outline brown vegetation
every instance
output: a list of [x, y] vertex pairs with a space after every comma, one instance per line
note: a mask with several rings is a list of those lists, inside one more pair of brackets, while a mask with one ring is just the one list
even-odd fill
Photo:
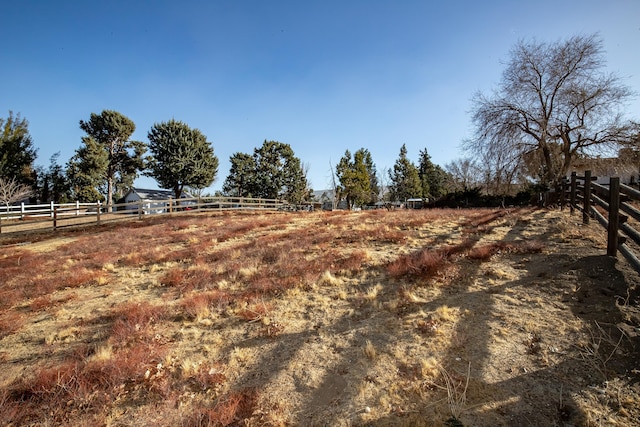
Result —
[[637, 274], [603, 255], [604, 237], [597, 225], [585, 226], [564, 211], [524, 210], [445, 210], [290, 213], [186, 214], [49, 234], [30, 234], [1, 241], [0, 251], [0, 425], [164, 425], [169, 426], [292, 425], [630, 425], [640, 418], [637, 361], [639, 321]]

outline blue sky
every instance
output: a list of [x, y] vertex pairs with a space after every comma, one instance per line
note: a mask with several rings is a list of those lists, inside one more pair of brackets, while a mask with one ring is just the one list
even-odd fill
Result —
[[[519, 40], [555, 41], [578, 34], [598, 33], [603, 40], [608, 71], [617, 72], [632, 90], [640, 93], [640, 0], [540, 0], [536, 1], [396, 0], [313, 0], [111, 1], [23, 0], [3, 3], [0, 16], [0, 36], [4, 43], [0, 53], [0, 117], [7, 117], [9, 109], [26, 117], [39, 156], [36, 164], [47, 166], [51, 155], [60, 151], [60, 163], [66, 163], [82, 142], [78, 122], [105, 109], [117, 110], [133, 120], [137, 128], [132, 138], [146, 142], [151, 125], [174, 118], [204, 132], [221, 162], [216, 181], [208, 191], [219, 190], [229, 171], [229, 157], [236, 152], [252, 153], [266, 139], [288, 143], [309, 170], [308, 177], [314, 189], [330, 188], [330, 164], [335, 165], [347, 149], [368, 148], [379, 171], [393, 166], [402, 144], [406, 144], [409, 157], [416, 163], [419, 151], [426, 148], [435, 163], [443, 165], [464, 156], [459, 144], [473, 133], [468, 112], [474, 92], [489, 93], [499, 81], [511, 47]], [[636, 97], [627, 107], [628, 117], [640, 121], [640, 100]], [[156, 182], [149, 178], [139, 178], [135, 185], [156, 188]]]

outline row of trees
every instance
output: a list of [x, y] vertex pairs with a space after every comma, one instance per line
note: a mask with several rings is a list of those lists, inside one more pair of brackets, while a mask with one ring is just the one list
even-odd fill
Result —
[[114, 200], [120, 197], [132, 186], [135, 179], [141, 173], [153, 177], [162, 188], [171, 188], [178, 199], [185, 187], [201, 189], [211, 185], [217, 175], [218, 161], [211, 145], [199, 130], [191, 128], [183, 122], [172, 120], [154, 125], [148, 133], [149, 144], [131, 139], [136, 127], [132, 120], [116, 111], [106, 110], [99, 114], [91, 113], [89, 120], [79, 122], [80, 127], [86, 134], [82, 139], [82, 144], [64, 167], [58, 164], [58, 154], [53, 156], [48, 169], [34, 166], [36, 154], [26, 120], [10, 112], [7, 120], [0, 119], [3, 131], [0, 141], [0, 195], [5, 204], [30, 198], [42, 202], [54, 201], [61, 202], [74, 200], [87, 201], [106, 201], [109, 210]]
[[[474, 136], [462, 144], [469, 157], [453, 161], [443, 168], [433, 163], [426, 149], [420, 151], [418, 165], [410, 161], [404, 144], [392, 169], [378, 172], [369, 151], [363, 147], [352, 154], [347, 151], [332, 171], [334, 195], [352, 207], [379, 201], [402, 201], [411, 197], [437, 199], [448, 193], [482, 189], [487, 194], [508, 195], [527, 185], [549, 188], [567, 174], [575, 161], [601, 157], [623, 157], [640, 167], [640, 135], [638, 123], [623, 118], [624, 105], [634, 94], [617, 75], [603, 71], [605, 62], [602, 42], [597, 35], [575, 37], [553, 43], [519, 42], [512, 50], [498, 88], [490, 95], [479, 93], [472, 98], [471, 118], [475, 127]], [[139, 172], [153, 177], [162, 188], [171, 188], [178, 199], [185, 188], [198, 191], [209, 186], [217, 177], [218, 161], [211, 145], [200, 131], [174, 120], [154, 125], [148, 133], [149, 144], [131, 140], [135, 127], [132, 121], [118, 112], [106, 110], [79, 122], [85, 134], [82, 143], [65, 167], [60, 166], [55, 155], [48, 169], [33, 166], [36, 156], [26, 120], [10, 112], [7, 119], [0, 119], [0, 194], [5, 202], [13, 195], [19, 199], [27, 190], [38, 200], [106, 200], [108, 204], [131, 187]], [[224, 195], [248, 197], [283, 198], [295, 203], [310, 200], [311, 192], [306, 176], [307, 170], [288, 144], [267, 140], [252, 153], [235, 153], [230, 157], [231, 168], [223, 186]]]
[[[130, 188], [141, 173], [154, 178], [162, 188], [170, 188], [178, 200], [185, 188], [197, 192], [212, 184], [218, 172], [218, 160], [205, 135], [180, 121], [172, 120], [154, 125], [148, 133], [148, 143], [131, 140], [136, 127], [132, 120], [116, 111], [106, 110], [99, 114], [92, 113], [88, 120], [81, 120], [78, 125], [86, 133], [81, 144], [64, 168], [58, 162], [58, 154], [53, 156], [48, 169], [33, 166], [36, 156], [26, 120], [10, 113], [8, 119], [1, 122], [4, 131], [0, 146], [1, 160], [0, 169], [0, 197], [7, 203], [22, 200], [29, 196], [36, 201], [106, 201], [108, 208]], [[378, 175], [370, 152], [363, 147], [352, 155], [348, 150], [336, 167], [334, 179], [334, 194], [352, 208], [382, 200], [404, 200], [409, 197], [434, 198], [444, 193], [447, 173], [431, 161], [426, 149], [421, 152], [420, 164], [417, 168], [407, 157], [407, 150], [403, 144], [397, 164], [392, 171]], [[311, 201], [312, 191], [306, 178], [307, 170], [288, 144], [267, 140], [251, 154], [237, 152], [230, 157], [231, 168], [221, 191], [224, 195], [242, 197], [279, 198], [295, 203]]]

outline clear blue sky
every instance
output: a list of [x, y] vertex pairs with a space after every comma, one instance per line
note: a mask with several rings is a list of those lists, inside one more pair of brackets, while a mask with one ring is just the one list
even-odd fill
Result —
[[[487, 93], [498, 84], [511, 47], [519, 40], [553, 41], [579, 34], [599, 33], [604, 43], [608, 70], [618, 73], [630, 88], [640, 93], [640, 0], [485, 0], [310, 0], [112, 1], [23, 0], [3, 2], [0, 12], [0, 117], [7, 117], [9, 109], [26, 117], [38, 154], [37, 164], [47, 166], [51, 155], [60, 151], [60, 163], [65, 164], [82, 142], [78, 121], [106, 109], [117, 110], [132, 119], [137, 127], [134, 138], [145, 142], [151, 125], [174, 118], [201, 130], [212, 143], [220, 164], [217, 180], [208, 191], [219, 190], [229, 171], [229, 157], [236, 152], [252, 153], [266, 139], [289, 143], [298, 157], [309, 167], [308, 177], [315, 190], [330, 188], [330, 163], [335, 165], [346, 150], [369, 149], [379, 171], [392, 166], [403, 143], [407, 146], [409, 157], [417, 163], [419, 150], [426, 148], [435, 163], [443, 165], [464, 155], [460, 150], [461, 141], [471, 136], [470, 99], [477, 90]], [[637, 97], [627, 108], [629, 118], [640, 121], [640, 101]], [[157, 188], [155, 181], [145, 177], [136, 181], [137, 186]]]

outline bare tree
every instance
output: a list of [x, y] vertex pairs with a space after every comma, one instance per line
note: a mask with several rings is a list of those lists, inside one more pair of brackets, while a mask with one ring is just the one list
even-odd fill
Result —
[[15, 203], [26, 199], [32, 195], [32, 191], [31, 187], [20, 183], [13, 178], [9, 179], [0, 177], [0, 202], [8, 208]]
[[445, 165], [445, 170], [450, 174], [452, 181], [449, 185], [453, 191], [465, 191], [471, 189], [480, 185], [480, 181], [479, 177], [481, 174], [481, 170], [478, 165], [473, 159], [467, 158], [457, 159]]
[[624, 104], [632, 95], [631, 91], [621, 83], [618, 76], [601, 71], [604, 65], [602, 42], [596, 35], [573, 37], [567, 40], [554, 43], [519, 42], [511, 51], [511, 57], [503, 74], [501, 84], [492, 96], [477, 94], [473, 100], [472, 116], [476, 129], [476, 137], [466, 142], [466, 148], [480, 157], [487, 153], [510, 152], [519, 157], [531, 156], [536, 157], [539, 167], [538, 176], [543, 183], [548, 184], [556, 182], [568, 173], [573, 159], [579, 156], [592, 156], [606, 152], [627, 141], [632, 135], [632, 123], [624, 121], [621, 111]]

